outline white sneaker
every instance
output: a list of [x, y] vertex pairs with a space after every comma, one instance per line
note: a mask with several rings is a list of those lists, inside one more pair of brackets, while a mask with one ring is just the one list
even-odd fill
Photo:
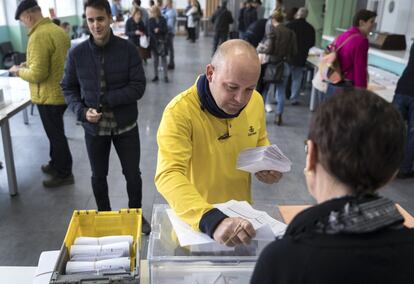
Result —
[[265, 104], [265, 110], [268, 114], [269, 113], [274, 111], [273, 107], [269, 104]]

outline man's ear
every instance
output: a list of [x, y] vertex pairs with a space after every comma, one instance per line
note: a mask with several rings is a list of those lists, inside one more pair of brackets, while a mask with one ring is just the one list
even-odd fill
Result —
[[206, 67], [206, 76], [207, 80], [211, 83], [212, 82], [212, 78], [214, 71], [214, 66], [212, 64], [208, 64]]

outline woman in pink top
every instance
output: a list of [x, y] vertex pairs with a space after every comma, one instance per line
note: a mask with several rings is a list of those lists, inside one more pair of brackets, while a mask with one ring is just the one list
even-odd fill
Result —
[[337, 92], [339, 88], [341, 89], [352, 86], [362, 88], [367, 88], [368, 78], [368, 73], [367, 69], [368, 63], [368, 51], [369, 45], [367, 37], [374, 25], [375, 19], [377, 15], [375, 12], [363, 9], [358, 11], [354, 16], [353, 21], [353, 26], [338, 36], [334, 43], [335, 47], [340, 47], [345, 41], [345, 44], [338, 50], [337, 54], [340, 66], [346, 80], [335, 85], [331, 84], [328, 85], [327, 96], [332, 95]]

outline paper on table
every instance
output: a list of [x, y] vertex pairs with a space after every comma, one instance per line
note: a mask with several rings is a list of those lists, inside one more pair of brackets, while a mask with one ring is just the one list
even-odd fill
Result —
[[42, 252], [39, 258], [38, 265], [33, 281], [33, 284], [38, 284], [49, 283], [54, 270], [55, 265], [61, 251], [57, 250], [53, 250], [55, 251], [46, 251]]
[[273, 170], [281, 172], [286, 172], [290, 171], [291, 167], [291, 162], [282, 152], [277, 146], [278, 145], [273, 144], [273, 145], [251, 148], [245, 150], [240, 153], [237, 160], [237, 169], [253, 173], [264, 170]]
[[104, 260], [88, 262], [90, 261], [68, 261], [66, 265], [66, 274], [87, 273], [125, 273], [130, 271], [130, 257], [122, 257], [118, 258], [115, 258]]
[[[217, 208], [228, 216], [233, 217], [241, 217], [251, 222], [256, 231], [256, 236], [253, 240], [274, 240], [276, 236], [283, 234], [285, 230], [286, 225], [272, 218], [265, 212], [253, 209], [250, 204], [244, 201], [242, 202], [232, 200], [228, 202], [214, 205]], [[203, 233], [194, 231], [190, 226], [178, 218], [172, 209], [167, 209], [166, 212], [172, 224], [181, 246], [198, 245], [216, 242], [207, 235]], [[223, 246], [223, 250], [226, 248], [222, 245], [219, 246]]]
[[70, 249], [70, 259], [76, 261], [74, 260], [81, 261], [93, 261], [121, 257], [125, 257], [129, 256], [129, 252], [130, 246], [128, 242], [122, 242], [118, 243], [104, 245], [72, 245]]
[[75, 245], [101, 245], [112, 244], [122, 242], [128, 242], [131, 246], [133, 241], [133, 236], [129, 235], [120, 235], [118, 236], [114, 236], [94, 237], [79, 237], [75, 239], [74, 244]]

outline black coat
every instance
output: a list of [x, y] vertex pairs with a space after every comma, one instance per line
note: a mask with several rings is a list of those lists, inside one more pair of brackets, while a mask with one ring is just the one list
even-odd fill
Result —
[[233, 22], [233, 18], [231, 13], [226, 7], [222, 7], [222, 8], [217, 9], [213, 15], [212, 16], [211, 20], [214, 25], [214, 30], [216, 33], [223, 34], [228, 34], [229, 32], [229, 27]]
[[[78, 120], [82, 121], [86, 132], [92, 135], [96, 135], [97, 131], [97, 124], [89, 123], [86, 119], [86, 111], [90, 108], [99, 109], [102, 104], [106, 105], [111, 108], [119, 128], [129, 125], [136, 121], [138, 116], [137, 102], [144, 94], [146, 83], [145, 74], [142, 66], [142, 62], [136, 47], [128, 41], [116, 36], [111, 33], [110, 41], [103, 47], [100, 47], [95, 44], [91, 35], [88, 40], [81, 43], [69, 51], [68, 55], [66, 59], [63, 79], [61, 83], [66, 102], [76, 115]], [[101, 91], [101, 68], [104, 69], [106, 84], [106, 90], [103, 97], [100, 95]], [[104, 58], [104, 66], [101, 66], [101, 61], [102, 55]]]
[[[149, 20], [148, 26], [148, 30], [150, 39], [150, 48], [154, 50], [155, 49], [156, 49], [158, 39], [159, 40], [166, 40], [166, 37], [168, 32], [168, 28], [166, 20], [164, 17], [161, 16], [158, 18], [151, 17]], [[156, 28], [160, 29], [159, 30], [158, 33], [154, 33]]]
[[255, 8], [251, 7], [250, 8], [246, 8], [244, 11], [243, 17], [245, 28], [246, 28], [251, 24], [256, 21], [257, 21], [258, 17], [257, 15], [257, 11]]
[[410, 54], [408, 63], [403, 73], [398, 81], [397, 86], [395, 93], [404, 95], [413, 96], [414, 98], [414, 79], [413, 81], [414, 75], [414, 43], [413, 43], [410, 50]]
[[340, 210], [353, 197], [346, 197], [328, 201], [303, 211], [294, 218], [282, 239], [275, 241], [265, 248], [259, 258], [251, 280], [251, 284], [333, 284], [363, 284], [413, 283], [414, 275], [414, 230], [403, 227], [398, 228], [385, 226], [376, 231], [368, 233], [349, 233], [329, 234], [317, 232], [316, 228], [327, 219], [331, 212]]
[[145, 26], [142, 20], [141, 20], [137, 23], [134, 21], [132, 17], [131, 17], [126, 21], [125, 28], [125, 35], [129, 36], [128, 37], [128, 40], [132, 42], [135, 45], [139, 47], [140, 46], [139, 41], [140, 43], [140, 36], [135, 34], [135, 33], [137, 30], [143, 32], [146, 36], [147, 34], [146, 28]]
[[265, 35], [265, 26], [266, 28], [267, 19], [259, 19], [248, 27], [245, 34], [246, 40], [250, 43], [255, 47], [259, 46], [258, 45], [263, 39]]
[[304, 19], [296, 19], [286, 24], [286, 27], [294, 31], [296, 36], [297, 44], [297, 53], [290, 59], [289, 63], [296, 66], [305, 66], [306, 61], [308, 56], [309, 49], [315, 45], [315, 31], [313, 27]]

